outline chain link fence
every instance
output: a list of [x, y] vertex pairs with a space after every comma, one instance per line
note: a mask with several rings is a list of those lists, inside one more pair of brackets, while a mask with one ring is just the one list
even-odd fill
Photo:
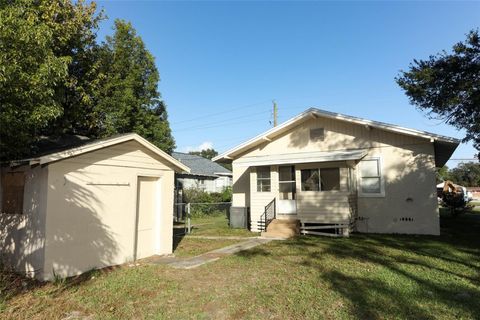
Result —
[[185, 224], [185, 233], [190, 233], [192, 225], [192, 219], [199, 218], [206, 218], [210, 216], [214, 216], [223, 215], [229, 218], [229, 214], [232, 203], [230, 202], [216, 202], [212, 203], [202, 202], [195, 202], [189, 203], [182, 202], [174, 204], [174, 220], [177, 224]]

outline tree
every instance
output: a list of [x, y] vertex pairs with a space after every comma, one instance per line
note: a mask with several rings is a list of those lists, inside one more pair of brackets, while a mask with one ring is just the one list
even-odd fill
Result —
[[24, 157], [35, 151], [35, 143], [41, 136], [82, 135], [92, 138], [105, 137], [118, 133], [136, 132], [167, 152], [171, 152], [175, 145], [170, 130], [165, 106], [157, 89], [159, 74], [153, 58], [131, 25], [120, 20], [115, 22], [115, 34], [102, 44], [97, 43], [98, 23], [104, 18], [102, 12], [96, 14], [96, 5], [92, 2], [88, 4], [81, 0], [73, 2], [69, 0], [20, 0], [16, 1], [0, 0], [0, 161], [11, 160]]
[[395, 81], [404, 90], [411, 103], [421, 110], [426, 112], [430, 118], [441, 119], [447, 123], [466, 131], [464, 142], [473, 141], [475, 148], [480, 151], [480, 39], [478, 31], [471, 30], [467, 35], [467, 39], [454, 45], [451, 53], [443, 52], [431, 56], [426, 60], [415, 60], [410, 65], [408, 71], [402, 71]]
[[196, 155], [203, 157], [207, 159], [211, 159], [218, 155], [218, 152], [212, 148], [208, 148], [200, 151], [193, 151], [189, 152], [189, 154]]
[[450, 180], [449, 175], [449, 170], [448, 166], [444, 165], [442, 168], [438, 169], [436, 176], [437, 183], [439, 183], [443, 181]]
[[469, 162], [460, 164], [455, 168], [449, 170], [448, 175], [449, 180], [457, 184], [467, 187], [473, 187], [480, 186], [480, 164], [473, 162]]
[[100, 119], [97, 128], [98, 136], [108, 136], [118, 133], [135, 132], [141, 135], [165, 151], [171, 153], [175, 146], [167, 118], [166, 106], [160, 97], [157, 87], [159, 80], [159, 74], [152, 56], [130, 23], [120, 20], [115, 20], [114, 35], [108, 36], [104, 48], [103, 66], [105, 75], [105, 80], [102, 85], [99, 102], [95, 110], [96, 118]]
[[[10, 1], [2, 0], [0, 4], [0, 142], [1, 160], [14, 159], [28, 153], [33, 142], [42, 134], [49, 133], [59, 126], [51, 125], [52, 121], [62, 119], [75, 119], [71, 114], [85, 114], [84, 106], [92, 105], [90, 99], [97, 76], [92, 73], [90, 53], [95, 47], [95, 34], [98, 22], [102, 19], [102, 15], [95, 13], [96, 7], [94, 3], [86, 4], [81, 0], [73, 3], [68, 0], [45, 1], [47, 0], [32, 1], [26, 0]], [[67, 129], [76, 125], [75, 123], [64, 124], [61, 129]]]

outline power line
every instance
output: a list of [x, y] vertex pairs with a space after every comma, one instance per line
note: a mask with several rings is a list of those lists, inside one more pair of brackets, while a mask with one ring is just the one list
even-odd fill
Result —
[[207, 126], [219, 124], [219, 122], [222, 122], [222, 124], [226, 124], [224, 123], [227, 122], [234, 120], [249, 118], [251, 118], [251, 116], [263, 114], [271, 112], [269, 110], [265, 110], [260, 112], [255, 113], [251, 113], [246, 115], [230, 118], [222, 120], [217, 120], [213, 122], [209, 122], [201, 124], [197, 124], [192, 126], [186, 127], [181, 127], [177, 129], [172, 130], [175, 131], [179, 131], [192, 129], [201, 128]]
[[226, 123], [224, 122], [220, 124], [208, 126], [201, 127], [197, 127], [185, 128], [177, 130], [171, 130], [174, 132], [180, 132], [194, 130], [201, 130], [213, 128], [223, 127], [227, 125], [231, 126], [248, 123], [252, 123], [256, 122], [265, 121], [265, 118], [250, 119], [250, 118], [243, 121], [228, 122]]
[[171, 124], [178, 124], [182, 123], [195, 121], [201, 119], [208, 118], [214, 116], [223, 114], [230, 113], [237, 110], [249, 108], [263, 104], [267, 102], [269, 102], [269, 100], [265, 100], [263, 101], [247, 105], [229, 108], [227, 108], [228, 110], [207, 114], [197, 117], [189, 119], [170, 123]]

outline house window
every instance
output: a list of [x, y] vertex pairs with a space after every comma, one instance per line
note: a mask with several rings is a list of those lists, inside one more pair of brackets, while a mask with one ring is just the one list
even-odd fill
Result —
[[321, 169], [307, 169], [301, 170], [301, 187], [302, 191], [325, 191], [340, 190], [340, 172], [339, 168], [323, 168]]
[[2, 212], [9, 214], [23, 214], [23, 205], [24, 191], [25, 177], [24, 172], [11, 172], [7, 173], [3, 176], [2, 201]]
[[360, 171], [359, 186], [360, 195], [369, 196], [383, 196], [384, 192], [383, 183], [381, 173], [381, 162], [379, 158], [374, 158], [370, 159], [367, 159], [360, 161], [359, 166]]
[[270, 192], [271, 190], [271, 178], [270, 167], [258, 167], [257, 170], [257, 192]]

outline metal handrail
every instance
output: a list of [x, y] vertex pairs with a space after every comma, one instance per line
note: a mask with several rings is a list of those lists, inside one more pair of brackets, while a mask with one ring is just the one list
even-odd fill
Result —
[[263, 215], [265, 220], [264, 230], [266, 231], [268, 226], [270, 222], [276, 218], [276, 198], [274, 198], [270, 203], [265, 206], [265, 210]]

